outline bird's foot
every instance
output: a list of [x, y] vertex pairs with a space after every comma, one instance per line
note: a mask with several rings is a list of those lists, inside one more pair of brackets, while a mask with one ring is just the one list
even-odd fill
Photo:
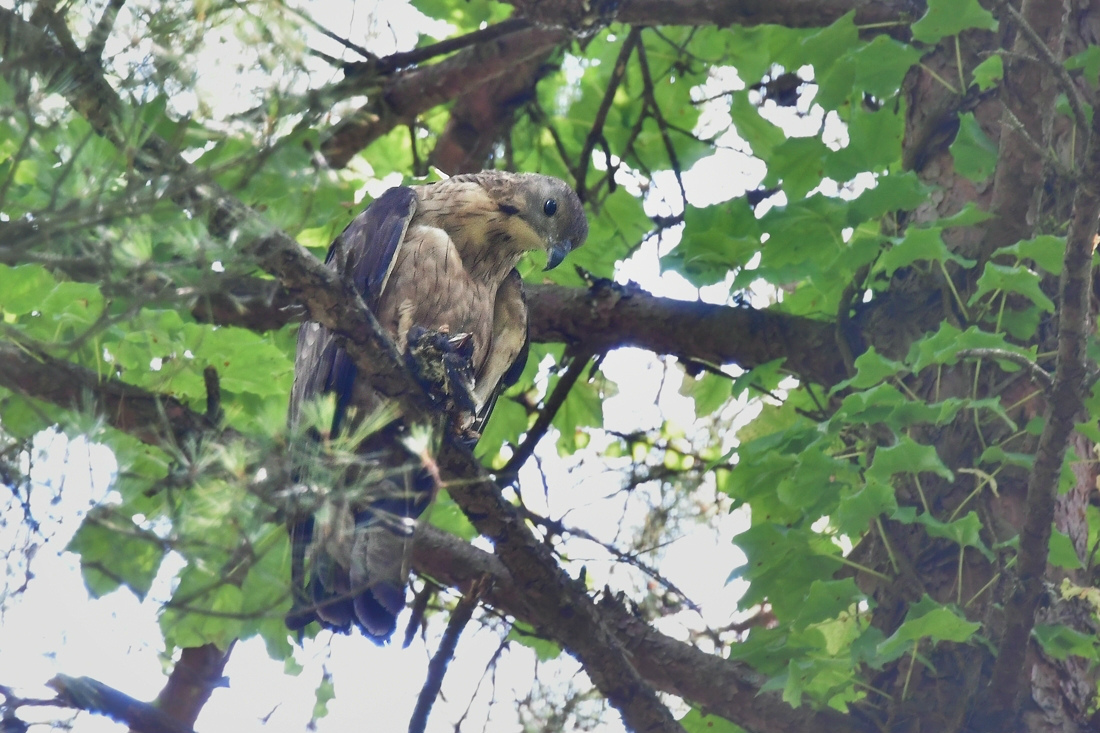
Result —
[[474, 350], [473, 335], [468, 333], [451, 334], [445, 325], [436, 331], [414, 325], [407, 333], [406, 359], [409, 369], [426, 390], [430, 398], [453, 418], [453, 424], [460, 439], [470, 432], [476, 416], [476, 403], [473, 396], [474, 384], [474, 370], [472, 362]]

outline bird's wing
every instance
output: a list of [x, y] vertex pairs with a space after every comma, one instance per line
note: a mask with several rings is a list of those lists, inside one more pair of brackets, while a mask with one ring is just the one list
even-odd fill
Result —
[[[416, 194], [411, 188], [401, 187], [387, 190], [348, 225], [332, 244], [326, 258], [326, 266], [350, 279], [369, 307], [375, 308], [385, 288], [416, 207]], [[337, 407], [331, 427], [332, 435], [338, 432], [354, 394], [356, 370], [354, 364], [329, 330], [316, 322], [307, 321], [299, 328], [294, 381], [290, 402], [288, 419], [292, 430], [300, 424], [303, 404], [329, 391], [336, 395]], [[352, 601], [346, 599], [323, 608], [299, 610], [298, 606], [309, 605], [310, 599], [295, 598], [295, 607], [287, 617], [287, 625], [298, 630], [316, 618], [331, 628], [347, 629], [352, 621]], [[314, 538], [315, 523], [312, 517], [291, 519], [289, 525], [292, 547], [292, 582], [296, 595], [304, 589], [306, 549]], [[346, 592], [352, 589], [347, 569], [341, 568], [321, 553], [313, 571], [315, 581], [327, 569], [335, 587]]]
[[[343, 230], [330, 247], [325, 265], [351, 280], [369, 308], [374, 309], [385, 288], [416, 207], [416, 195], [412, 188], [396, 187], [388, 190], [373, 202]], [[294, 383], [291, 396], [289, 420], [292, 427], [298, 424], [301, 407], [307, 401], [327, 392], [335, 393], [337, 402], [336, 411], [331, 429], [334, 434], [339, 430], [353, 395], [356, 368], [347, 353], [336, 344], [332, 334], [320, 324], [306, 321], [299, 330]]]
[[517, 382], [525, 367], [529, 350], [528, 313], [522, 279], [517, 270], [513, 269], [499, 287], [494, 307], [492, 337], [488, 353], [475, 380], [475, 398], [478, 410], [476, 427], [479, 431], [489, 417], [500, 391]]

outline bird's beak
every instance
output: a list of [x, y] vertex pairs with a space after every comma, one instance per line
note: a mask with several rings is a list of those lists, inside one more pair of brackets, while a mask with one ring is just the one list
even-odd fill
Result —
[[548, 251], [547, 260], [545, 271], [552, 270], [560, 264], [573, 248], [571, 240], [564, 240], [566, 241], [553, 243]]

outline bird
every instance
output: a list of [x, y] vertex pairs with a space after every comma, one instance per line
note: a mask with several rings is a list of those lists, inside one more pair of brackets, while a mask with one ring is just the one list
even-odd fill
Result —
[[[389, 188], [343, 229], [328, 251], [325, 264], [351, 282], [415, 374], [428, 373], [426, 388], [442, 409], [468, 413], [461, 434], [472, 442], [491, 411], [498, 392], [520, 378], [528, 353], [528, 319], [522, 279], [515, 266], [529, 252], [544, 252], [548, 271], [588, 239], [588, 224], [580, 198], [563, 180], [540, 174], [487, 170], [427, 184]], [[300, 435], [308, 403], [329, 394], [336, 399], [328, 436], [351, 435], [369, 422], [368, 434], [355, 449], [365, 460], [342, 474], [317, 472], [337, 485], [318, 488], [324, 498], [309, 516], [292, 515], [289, 520], [293, 606], [285, 618], [288, 628], [300, 631], [313, 620], [329, 630], [346, 633], [355, 627], [378, 645], [388, 642], [405, 603], [409, 557], [417, 519], [431, 501], [437, 482], [407, 447], [409, 426], [385, 416], [386, 400], [357, 369], [332, 332], [315, 321], [300, 325], [288, 418], [292, 436]], [[309, 465], [298, 466], [299, 478], [308, 481]], [[369, 423], [382, 411], [384, 426]]]

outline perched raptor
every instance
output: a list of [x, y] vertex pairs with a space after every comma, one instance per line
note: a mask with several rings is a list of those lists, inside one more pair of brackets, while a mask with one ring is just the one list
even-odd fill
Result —
[[[589, 229], [579, 198], [562, 180], [542, 175], [484, 171], [427, 185], [389, 189], [348, 225], [330, 248], [326, 264], [351, 280], [399, 350], [419, 353], [419, 340], [435, 336], [445, 375], [454, 372], [469, 392], [459, 403], [469, 405], [478, 426], [486, 419], [499, 390], [518, 379], [527, 354], [527, 311], [516, 263], [530, 250], [546, 253], [548, 270], [585, 241]], [[409, 551], [416, 519], [427, 505], [433, 492], [432, 477], [400, 443], [404, 426], [398, 421], [364, 439], [357, 452], [370, 458], [326, 489], [324, 505], [313, 517], [291, 521], [294, 606], [286, 622], [294, 630], [316, 619], [324, 627], [347, 632], [354, 625], [379, 644], [389, 639], [405, 601]], [[292, 429], [303, 419], [303, 404], [323, 394], [334, 393], [337, 406], [330, 434], [348, 433], [385, 403], [385, 398], [374, 391], [327, 329], [313, 321], [300, 327], [289, 419]]]

